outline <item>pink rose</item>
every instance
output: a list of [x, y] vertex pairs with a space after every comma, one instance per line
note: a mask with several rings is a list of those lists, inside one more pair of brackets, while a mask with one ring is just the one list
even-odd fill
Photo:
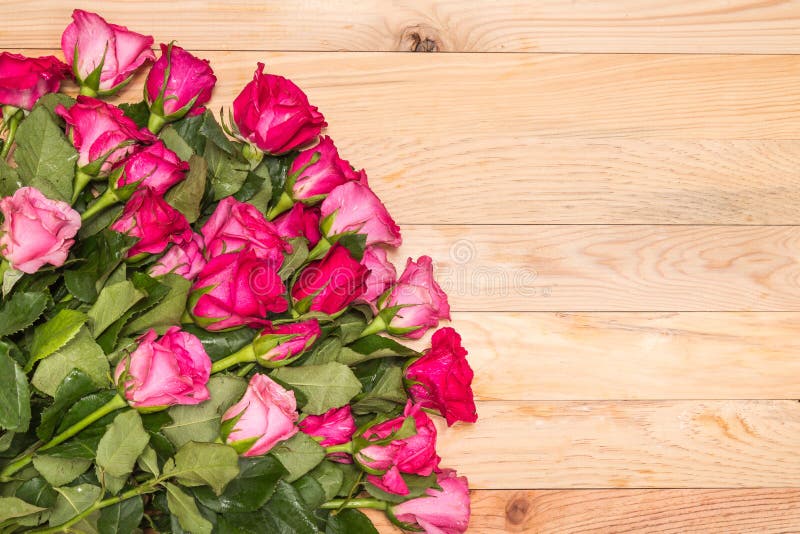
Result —
[[146, 62], [155, 59], [151, 48], [154, 38], [129, 31], [126, 27], [110, 24], [97, 14], [77, 9], [72, 14], [73, 21], [65, 30], [62, 36], [61, 45], [66, 60], [83, 92], [93, 96], [97, 94], [108, 95], [118, 90], [131, 79], [135, 71]]
[[165, 407], [177, 404], [190, 405], [198, 404], [208, 399], [210, 395], [206, 385], [210, 377], [211, 361], [199, 339], [194, 335], [182, 331], [177, 327], [172, 327], [156, 342], [157, 333], [152, 329], [139, 338], [137, 349], [122, 359], [117, 366], [114, 375], [115, 382], [123, 387], [125, 396], [131, 406], [138, 408], [157, 407]]
[[467, 531], [471, 511], [468, 484], [466, 477], [457, 477], [455, 470], [445, 469], [437, 475], [437, 484], [441, 489], [430, 488], [425, 491], [427, 495], [406, 501], [392, 507], [391, 512], [399, 521], [410, 524], [416, 524], [428, 534], [461, 534]]
[[269, 362], [280, 362], [291, 359], [302, 354], [306, 350], [311, 347], [321, 334], [320, 326], [315, 318], [310, 320], [284, 324], [277, 326], [268, 325], [253, 343], [254, 350], [258, 361], [263, 365], [272, 366]]
[[264, 64], [259, 62], [253, 80], [247, 84], [234, 101], [233, 106], [234, 121], [244, 139], [254, 144], [264, 152], [276, 155], [285, 153], [309, 143], [314, 140], [326, 123], [316, 107], [310, 105], [307, 96], [292, 82], [281, 76], [263, 73]]
[[435, 280], [433, 274], [432, 258], [422, 255], [415, 264], [409, 257], [405, 270], [381, 307], [403, 306], [391, 320], [387, 329], [390, 334], [411, 339], [418, 339], [423, 336], [428, 329], [437, 326], [440, 319], [450, 319], [449, 306], [447, 296]]
[[291, 252], [291, 247], [282, 238], [273, 224], [266, 220], [265, 216], [253, 205], [239, 201], [232, 197], [225, 197], [217, 206], [214, 212], [202, 228], [201, 232], [204, 237], [208, 256], [211, 257], [250, 248], [259, 258], [269, 260], [279, 267], [283, 263], [283, 252]]
[[243, 251], [212, 256], [199, 275], [193, 286], [189, 301], [192, 315], [197, 323], [206, 330], [215, 331], [233, 328], [245, 325], [256, 328], [268, 325], [266, 318], [267, 312], [281, 313], [287, 310], [288, 304], [284, 296], [285, 288], [272, 263], [257, 256], [252, 250], [247, 249]]
[[347, 443], [351, 440], [356, 428], [355, 421], [352, 414], [350, 404], [339, 408], [334, 408], [321, 415], [309, 415], [299, 423], [300, 430], [312, 437], [321, 438], [320, 445], [326, 447]]
[[422, 356], [409, 366], [406, 372], [406, 378], [409, 383], [408, 390], [411, 397], [415, 402], [423, 407], [439, 411], [446, 419], [449, 426], [457, 421], [474, 422], [478, 419], [471, 386], [473, 372], [466, 358], [468, 352], [461, 346], [461, 337], [453, 328], [445, 327], [435, 332], [431, 340], [432, 346]]
[[396, 282], [396, 271], [394, 265], [388, 261], [386, 251], [379, 247], [367, 247], [365, 251], [361, 263], [368, 269], [368, 274], [366, 280], [366, 292], [357, 300], [371, 306], [373, 311], [377, 311], [375, 304], [379, 297], [390, 287]]
[[201, 235], [194, 233], [190, 239], [184, 243], [173, 245], [161, 259], [150, 268], [150, 276], [159, 276], [167, 274], [177, 274], [188, 280], [194, 280], [207, 263], [203, 254], [203, 240]]
[[32, 187], [24, 187], [17, 190], [12, 197], [0, 198], [0, 210], [5, 218], [0, 227], [0, 254], [8, 260], [12, 268], [31, 274], [37, 272], [43, 265], [48, 264], [58, 267], [63, 265], [74, 242], [74, 238], [81, 225], [80, 215], [65, 202], [48, 199], [38, 190]]
[[79, 154], [77, 166], [89, 175], [106, 176], [112, 167], [134, 151], [136, 142], [151, 143], [156, 141], [155, 137], [145, 130], [140, 130], [133, 121], [124, 115], [121, 109], [96, 99], [84, 96], [78, 96], [77, 103], [68, 110], [62, 105], [56, 106], [56, 111], [67, 123], [67, 132]]
[[164, 199], [149, 188], [144, 188], [135, 192], [125, 206], [120, 218], [111, 225], [111, 229], [140, 239], [128, 252], [128, 257], [133, 257], [143, 253], [156, 254], [163, 252], [170, 243], [183, 244], [191, 240], [193, 235], [189, 224], [184, 215], [169, 205]]
[[298, 432], [296, 424], [298, 417], [294, 393], [285, 389], [265, 375], [256, 373], [251, 377], [247, 390], [241, 400], [226, 411], [222, 417], [224, 440], [241, 454], [247, 457], [263, 455], [270, 451], [279, 442], [288, 439]]
[[313, 262], [304, 269], [298, 278], [292, 290], [292, 296], [297, 302], [310, 297], [310, 310], [333, 315], [343, 310], [364, 292], [367, 272], [365, 267], [353, 258], [348, 250], [339, 244], [333, 246], [322, 260]]
[[349, 163], [339, 157], [338, 152], [331, 138], [327, 136], [322, 136], [318, 145], [300, 152], [289, 167], [289, 175], [295, 177], [291, 186], [292, 195], [295, 200], [311, 202], [329, 193], [338, 186], [350, 181], [357, 181], [366, 180], [366, 175], [362, 172], [355, 171]]
[[407, 417], [413, 417], [416, 425], [416, 434], [402, 440], [393, 440], [385, 445], [369, 445], [356, 452], [356, 460], [361, 464], [373, 470], [384, 471], [383, 475], [368, 475], [368, 481], [383, 490], [398, 495], [408, 495], [408, 488], [400, 473], [428, 476], [437, 469], [440, 459], [435, 450], [437, 433], [434, 424], [421, 407], [409, 401], [406, 406], [403, 415], [368, 428], [362, 434], [367, 441], [376, 441], [384, 439], [400, 429]]
[[58, 92], [62, 81], [69, 71], [67, 66], [56, 58], [51, 56], [31, 58], [3, 51], [0, 55], [0, 106], [6, 105], [27, 110], [31, 110], [33, 106], [40, 97], [48, 93]]
[[278, 233], [284, 238], [305, 237], [308, 241], [309, 248], [313, 248], [319, 242], [321, 235], [319, 228], [319, 222], [320, 218], [318, 209], [304, 206], [302, 203], [296, 203], [291, 210], [279, 216], [272, 221]]
[[327, 196], [321, 205], [321, 215], [324, 221], [331, 217], [330, 227], [326, 233], [329, 237], [345, 233], [358, 233], [367, 235], [366, 245], [372, 245], [382, 243], [395, 247], [399, 246], [402, 242], [399, 228], [390, 215], [383, 204], [369, 187], [361, 183], [351, 181], [337, 187]]
[[208, 60], [200, 59], [178, 46], [161, 44], [161, 56], [155, 63], [149, 73], [145, 85], [145, 95], [151, 112], [159, 117], [170, 121], [179, 119], [187, 114], [195, 115], [203, 111], [203, 107], [210, 99], [216, 80]]
[[189, 168], [188, 163], [184, 162], [172, 151], [167, 148], [162, 141], [158, 140], [153, 144], [136, 151], [122, 163], [122, 173], [117, 182], [117, 188], [138, 183], [138, 187], [149, 187], [157, 194], [163, 196], [171, 187], [184, 179]]

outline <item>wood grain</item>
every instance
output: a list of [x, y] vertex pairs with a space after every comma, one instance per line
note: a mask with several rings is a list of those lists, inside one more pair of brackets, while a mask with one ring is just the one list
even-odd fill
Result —
[[473, 489], [657, 488], [792, 487], [800, 486], [800, 457], [797, 453], [797, 442], [800, 437], [800, 404], [796, 401], [743, 401], [495, 402], [485, 401], [478, 404], [479, 422], [474, 425], [456, 425], [439, 434], [437, 450], [447, 464], [467, 476]]
[[[565, 533], [578, 534], [621, 532], [630, 532], [660, 534], [679, 534], [722, 532], [729, 534], [775, 534], [800, 531], [800, 489], [724, 489], [704, 490], [668, 489], [664, 490], [532, 490], [522, 491], [480, 490], [472, 492], [472, 518], [469, 532], [484, 534], [512, 532], [547, 534]], [[382, 533], [398, 533], [379, 512], [370, 513]]]
[[153, 34], [159, 42], [177, 39], [181, 45], [199, 49], [292, 50], [556, 52], [617, 52], [760, 53], [798, 53], [800, 49], [800, 10], [795, 0], [776, 2], [701, 0], [603, 0], [590, 2], [503, 0], [484, 2], [477, 0], [402, 1], [376, 0], [349, 2], [342, 0], [309, 0], [302, 2], [260, 2], [253, 0], [221, 1], [181, 0], [167, 3], [154, 0], [108, 2], [77, 0], [69, 2], [5, 0], [0, 7], [1, 17], [21, 22], [0, 30], [0, 49], [18, 46], [51, 47], [67, 23], [73, 6], [98, 11], [114, 23], [129, 25], [132, 29]]

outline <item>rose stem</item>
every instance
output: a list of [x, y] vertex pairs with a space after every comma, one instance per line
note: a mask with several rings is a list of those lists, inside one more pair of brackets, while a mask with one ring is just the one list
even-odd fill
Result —
[[232, 354], [214, 362], [211, 368], [211, 374], [216, 373], [224, 370], [232, 366], [242, 363], [253, 363], [256, 359], [255, 351], [252, 344], [249, 344]]

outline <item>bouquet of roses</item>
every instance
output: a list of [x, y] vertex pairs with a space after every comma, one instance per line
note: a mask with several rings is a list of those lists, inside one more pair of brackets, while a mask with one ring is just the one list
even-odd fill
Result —
[[[391, 522], [410, 532], [457, 533], [466, 531], [470, 513], [467, 480], [440, 466], [433, 417], [473, 422], [477, 417], [470, 387], [473, 376], [458, 334], [448, 326], [433, 333], [429, 349], [419, 353], [394, 339], [418, 339], [450, 315], [446, 296], [433, 278], [431, 258], [409, 259], [399, 278], [385, 250], [401, 244], [400, 230], [368, 184], [366, 175], [341, 158], [331, 138], [318, 136], [326, 124], [322, 115], [292, 81], [264, 72], [262, 64], [219, 122], [205, 107], [216, 81], [209, 63], [174, 44], [162, 44], [158, 59], [151, 49], [154, 40], [79, 9], [61, 39], [66, 64], [56, 58], [0, 53], [0, 98], [4, 138], [0, 155], [0, 511], [1, 532], [34, 532], [349, 533], [377, 532], [360, 508], [383, 510]], [[141, 67], [148, 66], [142, 101], [114, 106], [101, 99], [118, 93]], [[58, 93], [62, 80], [73, 76], [81, 96]]]

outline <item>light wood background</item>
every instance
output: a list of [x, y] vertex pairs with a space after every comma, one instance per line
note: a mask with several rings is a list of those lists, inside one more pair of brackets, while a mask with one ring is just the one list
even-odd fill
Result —
[[[427, 253], [435, 258], [443, 285], [450, 291], [455, 326], [465, 338], [475, 370], [480, 423], [440, 429], [441, 455], [469, 479], [474, 490], [472, 532], [800, 532], [800, 116], [800, 1], [712, 0], [483, 0], [107, 1], [4, 0], [0, 6], [0, 48], [52, 53], [74, 6], [99, 11], [111, 21], [154, 35], [158, 43], [173, 40], [209, 59], [220, 79], [213, 106], [228, 106], [261, 59], [272, 72], [292, 77], [321, 109], [344, 156], [367, 169], [373, 185], [404, 229], [405, 244], [396, 258]], [[138, 98], [140, 80], [122, 98]]]

